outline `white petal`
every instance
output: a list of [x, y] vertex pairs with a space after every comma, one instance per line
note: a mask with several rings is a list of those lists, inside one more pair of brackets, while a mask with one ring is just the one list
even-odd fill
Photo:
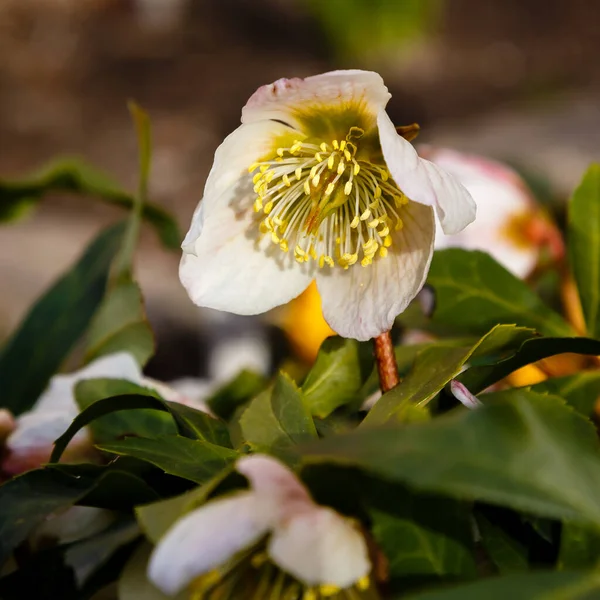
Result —
[[332, 329], [342, 336], [364, 341], [373, 338], [390, 329], [397, 315], [405, 309], [424, 284], [433, 252], [434, 232], [433, 212], [431, 208], [410, 202], [400, 211], [405, 226], [398, 232], [392, 232], [393, 243], [386, 258], [376, 258], [371, 265], [363, 267], [358, 263], [346, 270], [340, 268], [322, 269], [317, 273], [317, 283], [322, 299], [323, 315]]
[[310, 283], [314, 266], [306, 263], [301, 265], [295, 261], [292, 252], [284, 253], [266, 237], [259, 241], [259, 220], [254, 212], [248, 189], [237, 187], [231, 187], [228, 198], [223, 197], [220, 205], [216, 206], [205, 216], [202, 232], [195, 244], [195, 255], [183, 253], [179, 273], [181, 281], [193, 302], [199, 306], [221, 310], [243, 315], [260, 314], [289, 301], [301, 293]]
[[83, 368], [70, 374], [64, 375], [58, 375], [52, 378], [47, 388], [37, 401], [32, 410], [38, 411], [53, 410], [67, 410], [71, 415], [71, 420], [79, 411], [74, 399], [74, 387], [80, 381], [96, 378], [105, 378], [124, 379], [136, 383], [141, 383], [141, 370], [134, 357], [126, 352], [120, 352], [101, 357], [93, 361]]
[[372, 115], [373, 127], [375, 123], [375, 118], [380, 108], [384, 108], [391, 96], [380, 75], [374, 72], [357, 70], [339, 70], [305, 78], [281, 79], [260, 88], [251, 96], [242, 112], [242, 123], [249, 123], [262, 120], [280, 120], [302, 130], [302, 124], [298, 118], [299, 114], [326, 109], [331, 106], [359, 106], [366, 111], [366, 115]]
[[157, 545], [150, 559], [148, 570], [148, 577], [160, 590], [169, 595], [175, 594], [187, 586], [197, 577], [221, 565], [241, 550], [256, 543], [270, 529], [270, 516], [252, 492], [243, 492], [228, 498], [213, 500], [178, 520]]
[[476, 205], [468, 191], [457, 179], [429, 161], [419, 157], [412, 144], [399, 135], [385, 110], [380, 110], [378, 118], [379, 135], [382, 149], [386, 163], [396, 183], [406, 196], [416, 202], [435, 207], [444, 232], [448, 234], [455, 234], [475, 219]]
[[203, 197], [196, 209], [193, 216], [190, 229], [186, 235], [182, 245], [184, 252], [194, 253], [196, 242], [202, 231], [205, 214], [209, 214], [214, 206], [233, 204], [240, 205], [245, 201], [247, 206], [251, 206], [255, 198], [251, 181], [253, 176], [247, 172], [250, 166], [265, 155], [276, 151], [276, 139], [294, 131], [281, 123], [261, 122], [241, 126], [228, 135], [216, 151], [213, 164], [205, 185]]
[[451, 391], [455, 398], [461, 402], [465, 406], [470, 409], [474, 409], [483, 406], [483, 403], [476, 398], [463, 384], [456, 380], [452, 380], [450, 385]]
[[425, 147], [423, 153], [434, 162], [458, 178], [471, 194], [477, 204], [477, 220], [455, 236], [446, 236], [440, 228], [436, 233], [436, 248], [458, 247], [468, 249], [482, 250], [489, 253], [501, 264], [518, 277], [526, 277], [533, 269], [537, 263], [540, 251], [539, 245], [532, 240], [527, 244], [511, 238], [510, 231], [514, 220], [526, 215], [533, 217], [539, 211], [524, 183], [514, 170], [498, 162], [476, 156], [467, 155], [447, 149]]
[[288, 518], [298, 512], [304, 512], [307, 508], [313, 509], [315, 505], [307, 490], [294, 473], [281, 462], [267, 455], [252, 455], [238, 460], [236, 464], [236, 470], [248, 479], [253, 490], [263, 505], [271, 504], [272, 519]]
[[243, 334], [239, 334], [234, 338], [223, 338], [218, 340], [209, 357], [209, 377], [217, 383], [224, 383], [229, 381], [245, 368], [261, 374], [267, 374], [271, 363], [271, 347], [263, 331], [256, 331]]
[[370, 572], [371, 568], [368, 556], [368, 549], [364, 538], [357, 529], [333, 510], [326, 508], [317, 508], [295, 517], [276, 528], [268, 544], [268, 552], [272, 560], [281, 568], [307, 585], [332, 585], [341, 588], [349, 587]]

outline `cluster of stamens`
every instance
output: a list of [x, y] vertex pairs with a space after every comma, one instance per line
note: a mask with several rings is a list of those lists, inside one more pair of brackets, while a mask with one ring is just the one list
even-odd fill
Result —
[[279, 148], [272, 159], [255, 163], [248, 168], [253, 174], [254, 191], [257, 195], [254, 205], [254, 211], [265, 213], [260, 225], [261, 233], [267, 236], [285, 252], [292, 250], [298, 262], [317, 261], [319, 267], [338, 265], [346, 269], [358, 262], [363, 266], [369, 266], [376, 257], [385, 257], [392, 242], [391, 231], [402, 229], [403, 222], [399, 214], [401, 208], [408, 201], [391, 178], [387, 167], [357, 159], [357, 142], [365, 133], [354, 126], [344, 140], [334, 140], [317, 144], [295, 140], [289, 148]]

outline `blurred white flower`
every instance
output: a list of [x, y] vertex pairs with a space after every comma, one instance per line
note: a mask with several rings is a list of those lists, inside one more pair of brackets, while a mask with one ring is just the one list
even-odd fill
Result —
[[[169, 386], [143, 376], [140, 368], [134, 357], [126, 352], [120, 352], [99, 358], [80, 370], [66, 375], [57, 375], [52, 378], [48, 387], [30, 410], [18, 416], [11, 432], [6, 439], [5, 444], [7, 454], [2, 463], [2, 470], [5, 474], [14, 475], [39, 466], [48, 460], [55, 440], [66, 431], [73, 420], [79, 413], [79, 408], [75, 400], [74, 391], [76, 384], [84, 380], [99, 378], [121, 379], [156, 390], [168, 400], [187, 404], [201, 410], [206, 410], [203, 400], [202, 390], [197, 389], [198, 396], [190, 397]], [[87, 426], [80, 430], [71, 441], [63, 457], [67, 461], [94, 460], [96, 455]]]
[[212, 500], [179, 519], [157, 545], [149, 561], [148, 578], [165, 594], [172, 596], [189, 587], [197, 594], [202, 574], [212, 574], [220, 568], [226, 576], [226, 563], [243, 550], [251, 550], [267, 536], [266, 559], [297, 580], [310, 591], [303, 597], [317, 597], [309, 590], [320, 590], [331, 595], [342, 589], [357, 585], [358, 590], [368, 587], [371, 568], [365, 539], [352, 522], [331, 509], [315, 503], [304, 486], [288, 468], [273, 458], [261, 455], [256, 455], [239, 459], [235, 468], [249, 480], [252, 489]]
[[544, 214], [520, 176], [507, 165], [478, 156], [468, 155], [444, 148], [420, 147], [419, 151], [458, 178], [471, 194], [477, 204], [477, 219], [460, 233], [452, 236], [446, 236], [439, 226], [436, 232], [435, 249], [453, 247], [482, 250], [487, 252], [516, 276], [523, 278], [529, 275], [537, 265], [542, 247], [547, 244], [553, 254], [559, 256], [562, 252], [562, 242], [558, 231]]
[[324, 317], [335, 332], [364, 341], [390, 329], [396, 316], [403, 311], [423, 285], [431, 259], [434, 237], [434, 207], [447, 234], [457, 233], [475, 218], [475, 205], [467, 190], [452, 176], [418, 155], [411, 144], [399, 134], [385, 111], [390, 95], [380, 76], [370, 71], [337, 71], [303, 79], [282, 79], [258, 89], [242, 110], [242, 124], [219, 147], [199, 205], [184, 243], [179, 277], [195, 304], [239, 314], [259, 314], [294, 299], [315, 279], [322, 298]]

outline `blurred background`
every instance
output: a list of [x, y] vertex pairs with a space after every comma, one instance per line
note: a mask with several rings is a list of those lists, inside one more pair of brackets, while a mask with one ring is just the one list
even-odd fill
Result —
[[[421, 123], [420, 141], [508, 160], [543, 185], [545, 195], [564, 200], [591, 161], [600, 159], [600, 3], [587, 0], [171, 0], [0, 0], [0, 178], [20, 177], [58, 155], [78, 155], [111, 173], [123, 186], [133, 190], [137, 175], [136, 141], [125, 102], [133, 98], [151, 114], [154, 138], [154, 158], [150, 191], [152, 199], [174, 213], [185, 233], [201, 193], [216, 147], [239, 123], [241, 107], [256, 88], [281, 77], [305, 76], [338, 68], [362, 68], [380, 71], [393, 96], [388, 109], [396, 124]], [[262, 320], [231, 318], [192, 306], [176, 276], [179, 256], [161, 248], [153, 232], [145, 228], [137, 259], [138, 278], [146, 297], [148, 314], [158, 338], [158, 353], [149, 366], [149, 374], [165, 380], [186, 375], [206, 375], [217, 336], [230, 337], [241, 348], [240, 334], [248, 341], [244, 362], [271, 361], [290, 345], [280, 326], [287, 321], [283, 313]], [[35, 298], [74, 260], [97, 231], [123, 214], [113, 208], [75, 198], [55, 197], [43, 202], [32, 217], [0, 229], [0, 338], [13, 329]]]

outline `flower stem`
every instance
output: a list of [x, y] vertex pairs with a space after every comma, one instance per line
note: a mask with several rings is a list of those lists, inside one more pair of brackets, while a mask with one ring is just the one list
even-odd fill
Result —
[[390, 332], [388, 331], [375, 338], [374, 343], [374, 352], [377, 365], [380, 383], [380, 387], [383, 393], [387, 392], [396, 386], [399, 382], [398, 370], [396, 361]]

